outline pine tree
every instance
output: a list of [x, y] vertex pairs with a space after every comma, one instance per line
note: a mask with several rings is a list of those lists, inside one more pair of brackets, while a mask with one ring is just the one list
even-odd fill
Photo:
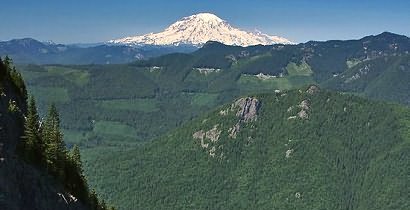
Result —
[[71, 150], [69, 153], [68, 161], [66, 164], [66, 171], [65, 173], [67, 174], [65, 182], [67, 187], [70, 192], [78, 198], [82, 200], [87, 200], [88, 196], [88, 189], [86, 180], [83, 174], [81, 159], [79, 148], [76, 144]]
[[28, 105], [27, 115], [26, 117], [24, 133], [23, 140], [22, 151], [25, 159], [28, 161], [40, 165], [43, 160], [42, 156], [43, 152], [43, 148], [44, 146], [40, 136], [40, 131], [39, 114], [38, 116], [35, 100], [33, 97], [30, 97]]
[[14, 84], [18, 90], [20, 94], [25, 98], [23, 99], [27, 99], [27, 92], [25, 84], [21, 74], [17, 71], [15, 67], [13, 66], [10, 71], [10, 76]]
[[4, 63], [2, 58], [0, 56], [0, 81], [2, 81], [5, 77], [7, 73], [7, 69]]
[[77, 169], [77, 171], [80, 175], [81, 174], [83, 173], [82, 168], [82, 163], [80, 153], [79, 147], [76, 145], [74, 145], [69, 154], [69, 156], [71, 160]]
[[42, 136], [45, 143], [45, 150], [46, 165], [48, 170], [62, 180], [64, 180], [64, 163], [66, 162], [67, 154], [63, 140], [63, 136], [60, 130], [60, 122], [59, 115], [56, 108], [53, 103], [50, 107], [47, 117], [45, 121]]
[[8, 71], [9, 69], [9, 68], [12, 62], [10, 57], [6, 55], [4, 59], [3, 63], [7, 68], [8, 66]]
[[13, 67], [12, 59], [7, 56], [2, 61], [0, 58], [1, 70], [0, 75], [0, 79], [9, 78], [10, 78], [15, 87], [25, 100], [27, 100], [27, 90], [23, 79], [21, 74], [17, 71], [15, 67]]
[[89, 202], [88, 202], [89, 204], [91, 209], [94, 210], [98, 210], [99, 202], [97, 194], [94, 189], [90, 192], [89, 198]]

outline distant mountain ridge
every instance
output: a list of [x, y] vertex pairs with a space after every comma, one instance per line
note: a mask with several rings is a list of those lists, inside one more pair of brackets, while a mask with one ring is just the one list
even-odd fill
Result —
[[162, 32], [156, 33], [151, 33], [140, 36], [134, 36], [122, 38], [120, 39], [110, 40], [109, 43], [117, 44], [136, 45], [143, 45], [147, 44], [152, 45], [173, 45], [177, 46], [183, 44], [187, 44], [201, 46], [209, 41], [217, 41], [227, 45], [244, 46], [258, 45], [287, 44], [292, 44], [292, 42], [285, 38], [277, 36], [272, 36], [259, 32], [254, 33], [241, 30], [230, 25], [229, 23], [215, 15], [210, 13], [201, 13], [185, 17], [171, 25]]
[[113, 64], [133, 62], [142, 59], [146, 59], [169, 53], [178, 52], [191, 52], [197, 49], [196, 47], [188, 46], [180, 46], [176, 47], [172, 46], [151, 46], [149, 45], [137, 47], [133, 46], [124, 46], [100, 44], [80, 44], [70, 45], [58, 44], [51, 42], [43, 42], [30, 38], [25, 38], [21, 39], [15, 39], [7, 41], [0, 41], [0, 56], [8, 55], [13, 58], [14, 62], [20, 64]]

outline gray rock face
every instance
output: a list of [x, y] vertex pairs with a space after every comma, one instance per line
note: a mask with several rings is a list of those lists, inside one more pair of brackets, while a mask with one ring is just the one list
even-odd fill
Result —
[[[213, 128], [205, 132], [204, 130], [200, 130], [194, 133], [193, 136], [194, 139], [200, 140], [201, 147], [205, 149], [207, 149], [209, 153], [209, 154], [211, 157], [215, 157], [216, 147], [214, 146], [212, 146], [212, 143], [216, 143], [219, 139], [220, 135], [222, 131], [218, 129], [219, 124], [215, 124]], [[209, 148], [211, 143], [211, 148], [208, 150], [208, 148], [208, 146]]]
[[239, 121], [228, 130], [229, 134], [229, 137], [235, 139], [237, 135], [237, 134], [241, 129], [241, 125], [244, 123], [252, 122], [257, 120], [257, 116], [259, 108], [260, 108], [261, 104], [256, 98], [247, 97], [245, 98], [241, 98], [234, 102], [231, 107], [231, 110], [235, 110], [237, 109], [236, 115], [239, 119]]
[[321, 90], [320, 89], [319, 87], [315, 85], [311, 85], [306, 91], [306, 93], [313, 95]]
[[298, 116], [302, 119], [308, 119], [309, 118], [308, 114], [306, 110], [301, 110], [298, 114]]
[[233, 127], [228, 130], [229, 134], [229, 138], [230, 137], [234, 139], [236, 139], [237, 134], [240, 130], [240, 123], [238, 123], [240, 122], [236, 123]]
[[299, 105], [300, 108], [302, 108], [302, 110], [308, 110], [309, 108], [309, 101], [307, 100], [303, 100]]
[[260, 102], [255, 98], [248, 97], [246, 98], [241, 98], [236, 101], [232, 106], [234, 107], [232, 108], [239, 108], [238, 112], [236, 114], [242, 121], [247, 122], [255, 121], [257, 118], [257, 113], [259, 109], [260, 105]]

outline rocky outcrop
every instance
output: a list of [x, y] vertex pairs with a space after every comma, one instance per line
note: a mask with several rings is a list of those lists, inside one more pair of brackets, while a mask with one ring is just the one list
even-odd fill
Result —
[[307, 111], [302, 109], [299, 113], [298, 111], [298, 117], [302, 119], [308, 119], [309, 117]]
[[[295, 115], [288, 117], [288, 120], [296, 119], [298, 116], [301, 119], [308, 119], [309, 117], [308, 110], [310, 109], [310, 105], [309, 100], [306, 99], [301, 102], [297, 106], [300, 110], [298, 111], [296, 117]], [[296, 106], [292, 106], [287, 109], [287, 111], [288, 113], [293, 111], [293, 107], [295, 107]]]
[[321, 90], [320, 89], [319, 87], [315, 85], [311, 85], [306, 91], [306, 93], [313, 95]]
[[298, 113], [299, 118], [303, 119], [307, 119], [309, 118], [308, 114], [307, 110], [308, 111], [310, 107], [309, 106], [309, 102], [308, 100], [304, 100], [298, 105], [301, 109]]
[[[205, 132], [204, 130], [200, 130], [194, 133], [193, 136], [194, 139], [200, 140], [200, 144], [202, 148], [207, 149], [208, 152], [211, 157], [215, 157], [216, 150], [216, 146], [214, 145], [213, 144], [217, 142], [219, 139], [222, 131], [218, 129], [219, 124], [215, 124], [213, 128]], [[207, 148], [211, 147], [210, 148], [210, 149]]]
[[229, 134], [229, 137], [235, 139], [237, 135], [241, 128], [241, 124], [250, 122], [258, 120], [257, 119], [257, 115], [261, 104], [256, 98], [249, 97], [245, 97], [247, 98], [241, 98], [234, 102], [231, 106], [231, 110], [237, 110], [236, 115], [239, 119], [239, 121], [228, 130]]
[[257, 117], [257, 113], [259, 109], [260, 103], [256, 98], [247, 97], [245, 98], [241, 98], [237, 100], [233, 105], [232, 103], [232, 109], [238, 108], [238, 110], [236, 114], [243, 122], [247, 122], [256, 121]]
[[237, 134], [240, 130], [240, 122], [237, 123], [232, 127], [228, 130], [229, 134], [229, 137], [235, 139], [237, 135]]

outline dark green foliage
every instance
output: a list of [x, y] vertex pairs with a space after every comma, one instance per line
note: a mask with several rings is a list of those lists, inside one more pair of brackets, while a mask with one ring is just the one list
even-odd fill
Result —
[[37, 165], [41, 165], [46, 160], [43, 160], [44, 148], [45, 144], [42, 140], [40, 133], [41, 133], [40, 126], [40, 119], [38, 114], [36, 105], [35, 100], [32, 96], [29, 99], [26, 119], [25, 124], [23, 140], [21, 144], [21, 151], [24, 151], [23, 157], [28, 161], [32, 163]]
[[[11, 81], [13, 85], [13, 86], [17, 91], [23, 98], [25, 101], [27, 98], [27, 92], [25, 84], [21, 75], [16, 69], [13, 65], [12, 59], [7, 56], [6, 55], [3, 61], [0, 56], [0, 81], [7, 80]], [[0, 83], [0, 91], [1, 91], [3, 87], [1, 86], [2, 84]]]
[[[225, 117], [218, 112], [231, 108], [231, 104], [220, 107], [213, 112], [191, 122], [161, 138], [134, 149], [119, 149], [109, 148], [98, 150], [90, 149], [86, 152], [93, 155], [87, 157], [85, 164], [93, 164], [86, 168], [89, 175], [96, 178], [91, 182], [108, 199], [123, 209], [310, 209], [355, 209], [359, 210], [376, 209], [408, 209], [410, 205], [406, 195], [410, 194], [407, 180], [409, 172], [408, 161], [410, 152], [409, 117], [410, 109], [366, 100], [358, 97], [322, 91], [313, 95], [306, 93], [304, 89], [272, 94], [265, 94], [253, 96], [262, 102], [257, 121], [243, 124], [235, 140], [229, 137], [229, 130], [238, 120], [235, 109]], [[219, 140], [215, 142], [208, 141], [208, 148], [202, 148], [199, 140], [193, 138], [193, 134], [200, 130], [208, 131], [216, 125], [221, 132]], [[309, 100], [308, 119], [287, 119], [300, 111], [299, 103], [304, 100]], [[209, 156], [209, 148], [216, 147], [215, 157]], [[287, 151], [292, 151], [287, 159], [286, 155]]]
[[67, 152], [63, 140], [63, 136], [60, 130], [60, 120], [55, 105], [51, 105], [46, 120], [45, 118], [44, 126], [42, 130], [42, 137], [45, 141], [45, 146], [44, 155], [46, 158], [46, 167], [50, 172], [58, 177], [63, 180], [65, 175], [64, 171], [65, 163], [65, 159], [67, 156]]
[[[16, 101], [10, 101], [8, 106], [16, 107], [13, 112], [20, 112], [25, 115], [24, 126], [24, 134], [21, 138], [21, 142], [18, 143], [17, 150], [17, 154], [28, 163], [51, 175], [62, 184], [67, 191], [91, 209], [104, 210], [108, 208], [104, 201], [98, 198], [95, 191], [90, 192], [83, 172], [79, 148], [75, 145], [69, 153], [65, 146], [60, 128], [60, 118], [57, 109], [53, 103], [50, 107], [46, 119], [41, 121], [37, 111], [36, 103], [33, 97], [30, 97], [27, 103], [27, 110], [20, 110], [17, 106]], [[3, 68], [4, 66], [9, 67], [11, 61], [6, 57], [5, 61], [0, 62], [1, 66], [2, 80], [0, 84], [4, 84], [8, 81], [18, 81], [22, 78], [19, 76], [9, 76], [9, 74], [14, 75], [21, 75], [13, 68]], [[25, 87], [24, 83], [21, 79], [21, 83], [11, 83], [17, 87]], [[24, 98], [24, 93], [25, 92], [17, 91], [19, 95], [17, 98]]]
[[372, 98], [384, 100], [406, 104], [410, 104], [410, 56], [406, 55], [407, 56], [387, 56], [367, 61], [360, 63], [337, 76], [323, 83], [324, 87], [331, 89], [357, 93]]
[[81, 200], [88, 200], [88, 186], [86, 180], [86, 179], [83, 174], [81, 159], [78, 146], [75, 145], [71, 150], [68, 155], [65, 166], [65, 173], [66, 175], [64, 183], [66, 183], [66, 188], [67, 186], [68, 191], [75, 195]]
[[44, 142], [44, 153], [45, 165], [48, 172], [52, 174], [64, 184], [66, 189], [76, 197], [88, 205], [92, 209], [104, 210], [108, 208], [103, 201], [100, 201], [94, 191], [89, 192], [87, 181], [83, 173], [79, 148], [75, 145], [70, 152], [67, 151], [63, 140], [63, 136], [60, 130], [60, 117], [54, 104], [51, 104], [48, 114], [45, 120], [41, 135]]

